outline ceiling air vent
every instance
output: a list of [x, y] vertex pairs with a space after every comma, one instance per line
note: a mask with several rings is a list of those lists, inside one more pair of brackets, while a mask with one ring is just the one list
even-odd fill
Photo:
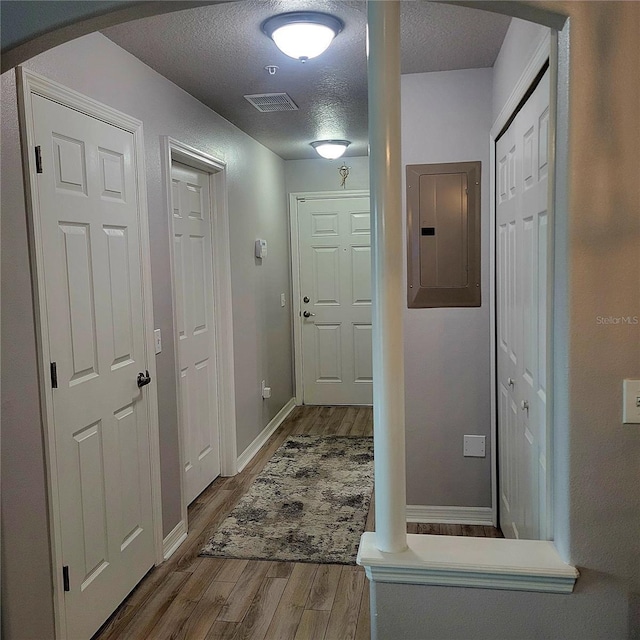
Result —
[[248, 100], [258, 111], [266, 113], [298, 110], [298, 106], [293, 101], [289, 95], [285, 93], [268, 93], [262, 94], [245, 95], [244, 98]]

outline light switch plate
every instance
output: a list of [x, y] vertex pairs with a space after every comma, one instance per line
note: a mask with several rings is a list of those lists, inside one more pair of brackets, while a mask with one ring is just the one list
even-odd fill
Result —
[[267, 257], [267, 241], [263, 239], [257, 239], [255, 242], [255, 256], [259, 259], [263, 259]]
[[285, 293], [281, 293], [280, 299], [280, 303], [281, 307], [284, 307], [286, 303], [286, 300]]
[[486, 457], [485, 442], [485, 436], [471, 435], [465, 435], [463, 440], [464, 444], [463, 449], [463, 455], [466, 457]]
[[627, 379], [623, 381], [623, 423], [628, 424], [640, 424], [640, 380], [635, 380]]

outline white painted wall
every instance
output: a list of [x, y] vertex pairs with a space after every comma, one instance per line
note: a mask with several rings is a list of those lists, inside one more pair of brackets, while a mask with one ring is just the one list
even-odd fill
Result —
[[[61, 46], [29, 61], [25, 66], [137, 118], [144, 122], [155, 327], [162, 329], [163, 351], [157, 358], [164, 535], [171, 531], [180, 519], [178, 440], [170, 282], [168, 219], [161, 176], [160, 136], [168, 135], [227, 162], [232, 272], [238, 454], [242, 452], [293, 394], [292, 379], [290, 309], [280, 307], [280, 292], [290, 292], [288, 233], [283, 160], [100, 34], [92, 34]], [[2, 610], [3, 637], [19, 640], [53, 638], [51, 586], [42, 438], [37, 385], [34, 320], [30, 288], [25, 209], [17, 120], [14, 72], [2, 75], [2, 396], [2, 553]], [[269, 257], [260, 265], [254, 259], [254, 241], [261, 236], [269, 242]], [[273, 391], [270, 401], [261, 400], [260, 380], [266, 379]]]
[[349, 157], [336, 160], [317, 159], [297, 160], [285, 161], [285, 183], [287, 193], [323, 191], [339, 191], [341, 180], [338, 170], [344, 164], [351, 169], [346, 182], [345, 190], [369, 190], [369, 168], [368, 157]]
[[[489, 246], [489, 134], [491, 123], [492, 69], [468, 70], [403, 75], [401, 87], [402, 109], [402, 165], [406, 191], [405, 166], [411, 164], [482, 161], [481, 202], [481, 277], [482, 307], [472, 308], [408, 309], [404, 310], [407, 468], [407, 501], [409, 505], [491, 507], [491, 458], [463, 458], [463, 434], [486, 435], [487, 453], [490, 449], [490, 379], [489, 278], [488, 250]], [[406, 203], [403, 199], [403, 216], [406, 231]]]

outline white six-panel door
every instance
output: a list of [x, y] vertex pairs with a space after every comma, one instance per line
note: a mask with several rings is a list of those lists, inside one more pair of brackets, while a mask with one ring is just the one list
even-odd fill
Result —
[[298, 201], [298, 237], [301, 316], [295, 320], [301, 323], [303, 386], [303, 400], [305, 404], [372, 404], [371, 271], [370, 226], [369, 197], [340, 197], [312, 198]]
[[209, 174], [174, 161], [172, 165], [172, 187], [174, 284], [177, 328], [179, 379], [185, 491], [188, 505], [220, 474], [220, 460], [217, 383], [218, 370], [216, 361], [215, 334], [213, 320], [213, 288], [210, 179]]
[[32, 98], [34, 139], [41, 150], [43, 171], [36, 180], [46, 304], [46, 325], [51, 358], [56, 364], [57, 388], [52, 389], [55, 450], [63, 564], [68, 567], [69, 591], [63, 594], [68, 638], [88, 639], [149, 570], [155, 561], [150, 462], [149, 417], [144, 388], [137, 388], [137, 375], [146, 370], [139, 209], [133, 134], [34, 94]]
[[506, 537], [537, 539], [546, 530], [547, 498], [546, 376], [547, 320], [548, 175], [549, 115], [549, 74], [548, 70], [537, 87], [496, 145], [496, 213], [498, 416], [500, 524]]

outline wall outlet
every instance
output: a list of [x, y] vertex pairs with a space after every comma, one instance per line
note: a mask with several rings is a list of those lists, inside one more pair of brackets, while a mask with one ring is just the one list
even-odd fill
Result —
[[267, 399], [271, 397], [271, 388], [266, 386], [266, 381], [262, 379], [261, 386], [262, 399]]
[[628, 424], [640, 424], [640, 380], [632, 380], [628, 379], [623, 381], [623, 423]]
[[155, 329], [154, 331], [154, 335], [155, 355], [159, 354], [162, 350], [162, 346], [161, 331], [160, 329]]
[[486, 457], [485, 444], [485, 436], [471, 435], [465, 435], [463, 439], [463, 455], [466, 457]]

